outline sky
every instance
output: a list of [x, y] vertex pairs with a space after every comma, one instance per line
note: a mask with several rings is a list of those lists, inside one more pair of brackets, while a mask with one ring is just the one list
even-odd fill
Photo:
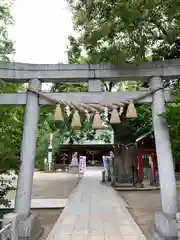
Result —
[[12, 14], [15, 22], [13, 26], [9, 28], [9, 37], [13, 40], [16, 53], [13, 59], [14, 61], [28, 63], [41, 63], [50, 64], [64, 62], [62, 63], [67, 63], [66, 48], [68, 44], [68, 35], [73, 33], [73, 27], [70, 10], [64, 0], [14, 0], [12, 8]]

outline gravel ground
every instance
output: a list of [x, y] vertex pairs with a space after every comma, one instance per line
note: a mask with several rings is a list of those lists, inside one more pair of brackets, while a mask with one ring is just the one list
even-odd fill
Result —
[[[129, 211], [136, 221], [146, 236], [148, 240], [152, 240], [152, 233], [154, 225], [154, 216], [155, 212], [161, 210], [161, 204], [160, 191], [158, 190], [153, 190], [151, 191], [120, 191], [118, 192], [121, 197], [125, 200], [129, 207]], [[180, 192], [178, 189], [178, 193], [179, 207], [180, 205]]]
[[[34, 172], [33, 186], [32, 195], [32, 199], [36, 199], [49, 198], [49, 199], [54, 198], [68, 198], [70, 192], [72, 191], [79, 181], [79, 179], [78, 175], [64, 172], [47, 173], [41, 172]], [[15, 197], [15, 191], [10, 191], [7, 195], [8, 200], [13, 200]], [[17, 185], [17, 177], [13, 182], [13, 184], [16, 188]]]
[[157, 190], [153, 191], [128, 191], [124, 191], [118, 192], [121, 197], [125, 200], [129, 207], [129, 211], [140, 227], [147, 238], [149, 240], [153, 239], [152, 238], [151, 236], [154, 223], [154, 212], [161, 209], [160, 194], [161, 193]]

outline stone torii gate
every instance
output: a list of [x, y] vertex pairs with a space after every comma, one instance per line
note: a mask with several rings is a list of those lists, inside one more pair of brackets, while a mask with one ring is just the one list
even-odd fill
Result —
[[[33, 64], [11, 63], [0, 62], [0, 78], [5, 81], [13, 83], [29, 83], [29, 87], [34, 89], [40, 91], [42, 82], [88, 82], [89, 92], [73, 93], [44, 93], [50, 97], [68, 103], [101, 103], [105, 104], [122, 103], [140, 96], [149, 91], [148, 90], [136, 92], [101, 92], [101, 80], [120, 81], [125, 80], [144, 79], [149, 80], [150, 89], [160, 88], [158, 91], [138, 101], [140, 103], [147, 103], [152, 104], [152, 114], [155, 137], [159, 172], [161, 193], [162, 211], [155, 215], [155, 230], [154, 239], [176, 239], [176, 223], [175, 216], [178, 211], [178, 206], [175, 177], [170, 143], [168, 129], [164, 119], [158, 115], [165, 111], [165, 102], [173, 102], [174, 100], [168, 89], [163, 90], [163, 79], [177, 79], [180, 75], [180, 60], [169, 60], [161, 62], [149, 62], [138, 64], [110, 65], [93, 64], [85, 65], [57, 64]], [[6, 220], [10, 219], [15, 221], [18, 226], [16, 229], [18, 237], [17, 239], [28, 239], [35, 240], [40, 230], [37, 223], [37, 216], [30, 214], [32, 187], [36, 148], [36, 135], [39, 117], [40, 105], [47, 105], [52, 104], [47, 99], [41, 98], [37, 95], [31, 92], [23, 93], [6, 93], [0, 94], [0, 104], [5, 105], [26, 105], [24, 120], [24, 128], [21, 147], [21, 153], [20, 157], [21, 163], [15, 202], [15, 213], [5, 216]]]

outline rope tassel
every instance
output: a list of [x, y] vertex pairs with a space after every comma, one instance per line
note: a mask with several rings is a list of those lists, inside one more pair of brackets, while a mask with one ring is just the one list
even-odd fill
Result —
[[60, 104], [57, 104], [56, 107], [53, 118], [55, 122], [56, 121], [64, 121], [64, 116], [63, 118], [62, 110]]
[[136, 118], [137, 116], [136, 108], [135, 107], [133, 102], [129, 103], [127, 110], [126, 117], [129, 118]]
[[96, 112], [94, 116], [93, 123], [92, 124], [92, 128], [94, 129], [98, 129], [96, 130], [100, 129], [103, 129], [104, 127], [101, 120], [99, 112]]
[[81, 123], [80, 116], [78, 110], [75, 110], [72, 118], [71, 127], [75, 129], [79, 129], [81, 127]]
[[113, 109], [111, 113], [110, 124], [117, 124], [121, 123], [119, 113], [117, 109], [115, 109], [117, 108]]

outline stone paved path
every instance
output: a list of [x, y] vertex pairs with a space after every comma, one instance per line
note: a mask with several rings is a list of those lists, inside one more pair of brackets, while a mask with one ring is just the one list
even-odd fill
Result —
[[101, 177], [101, 169], [89, 168], [84, 175], [79, 184], [72, 194], [64, 210], [60, 216], [46, 240], [71, 240], [75, 239], [80, 240], [117, 240], [115, 239], [124, 240], [146, 240], [146, 239], [142, 232], [126, 208], [126, 204], [117, 194], [112, 188], [104, 185], [100, 183]]

